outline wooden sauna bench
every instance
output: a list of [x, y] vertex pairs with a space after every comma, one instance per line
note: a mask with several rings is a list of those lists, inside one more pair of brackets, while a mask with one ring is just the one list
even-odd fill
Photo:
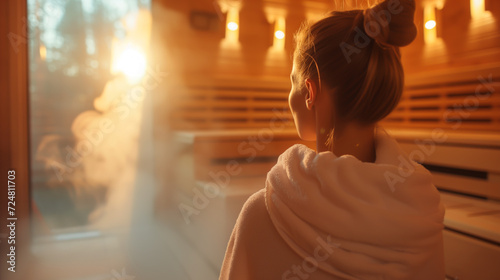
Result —
[[[172, 211], [175, 225], [181, 234], [194, 249], [207, 260], [212, 267], [219, 269], [223, 259], [228, 240], [235, 222], [244, 203], [250, 195], [265, 187], [266, 174], [275, 164], [279, 155], [292, 145], [302, 143], [314, 148], [316, 143], [306, 143], [299, 138], [294, 128], [273, 131], [267, 128], [260, 129], [227, 130], [181, 131], [175, 132], [172, 139], [176, 150], [175, 164], [173, 178], [170, 182], [170, 193], [173, 197]], [[212, 190], [215, 185], [219, 188], [219, 193], [203, 198], [198, 197], [208, 188]], [[185, 219], [179, 209], [183, 205], [197, 212]], [[200, 208], [196, 203], [203, 204]], [[197, 198], [197, 202], [192, 201]]]
[[[446, 273], [449, 279], [479, 279], [496, 280], [500, 274], [498, 263], [500, 259], [500, 132], [481, 132], [477, 131], [463, 132], [437, 129], [393, 129], [388, 131], [398, 141], [401, 148], [409, 155], [422, 163], [433, 175], [433, 183], [441, 193], [441, 198], [446, 210], [444, 221], [445, 228], [443, 232]], [[398, 195], [397, 185], [394, 189], [394, 194]]]
[[[174, 141], [184, 155], [192, 157], [192, 174], [195, 180], [201, 182], [215, 182], [217, 175], [227, 174], [230, 178], [228, 184], [232, 186], [232, 182], [240, 182], [247, 178], [257, 177], [264, 178], [269, 170], [274, 166], [277, 161], [278, 156], [291, 146], [300, 143], [305, 144], [312, 148], [315, 148], [315, 143], [301, 140], [298, 136], [295, 128], [287, 128], [280, 130], [273, 130], [269, 128], [264, 128], [260, 129], [229, 130], [201, 131], [185, 131], [175, 132], [174, 137]], [[260, 188], [264, 187], [263, 183]]]

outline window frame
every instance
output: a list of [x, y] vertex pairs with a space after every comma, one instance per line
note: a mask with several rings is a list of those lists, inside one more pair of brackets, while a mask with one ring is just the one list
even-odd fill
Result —
[[[0, 227], [0, 237], [10, 237], [10, 232], [6, 225], [7, 221], [7, 175], [9, 170], [14, 170], [16, 190], [15, 199], [15, 214], [17, 218], [15, 230], [15, 244], [8, 244], [6, 238], [1, 238], [0, 253], [1, 257], [0, 266], [0, 275], [8, 275], [14, 279], [28, 279], [29, 267], [32, 256], [30, 252], [32, 233], [31, 218], [30, 174], [29, 123], [28, 68], [28, 51], [27, 6], [27, 1], [7, 0], [0, 2], [0, 33], [2, 37], [0, 44], [0, 128], [2, 135], [0, 142], [0, 150], [1, 154], [0, 167], [3, 182], [0, 197], [0, 219], [2, 223]], [[16, 262], [16, 271], [14, 275], [9, 275], [8, 266], [5, 258], [11, 246], [15, 246]], [[15, 45], [10, 41], [13, 36], [20, 40]]]

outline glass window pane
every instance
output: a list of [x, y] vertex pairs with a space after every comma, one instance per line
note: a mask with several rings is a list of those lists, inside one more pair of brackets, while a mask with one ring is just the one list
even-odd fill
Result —
[[39, 279], [143, 279], [189, 279], [185, 270], [174, 256], [167, 242], [175, 242], [175, 237], [168, 237], [165, 230], [156, 230], [159, 226], [153, 223], [153, 204], [156, 186], [152, 175], [152, 117], [150, 97], [151, 88], [145, 88], [143, 81], [149, 74], [148, 53], [151, 29], [151, 0], [28, 0], [30, 101], [32, 194], [34, 237], [32, 251], [35, 257], [33, 272]]

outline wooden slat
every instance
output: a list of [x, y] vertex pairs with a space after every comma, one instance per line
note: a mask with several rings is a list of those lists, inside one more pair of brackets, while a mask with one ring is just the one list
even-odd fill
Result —
[[247, 77], [240, 77], [233, 75], [221, 78], [211, 76], [205, 77], [188, 77], [183, 81], [173, 81], [179, 84], [172, 84], [172, 88], [182, 89], [189, 88], [212, 88], [216, 87], [221, 88], [241, 88], [253, 90], [261, 90], [266, 89], [269, 91], [276, 91], [288, 89], [290, 88], [290, 81], [289, 77], [262, 77], [258, 78], [254, 77], [250, 79]]
[[447, 227], [474, 235], [495, 242], [500, 243], [500, 204], [490, 202], [486, 202], [483, 200], [472, 198], [467, 198], [452, 194], [441, 193], [441, 198], [443, 203], [447, 209], [444, 222]]
[[493, 199], [500, 200], [500, 184], [486, 180], [475, 179], [457, 176], [434, 172], [433, 172], [433, 181], [434, 185], [440, 189], [462, 193], [464, 193], [483, 197], [487, 197]]
[[404, 111], [394, 112], [389, 116], [394, 117], [422, 118], [434, 118], [438, 120], [455, 119], [460, 119], [464, 121], [468, 119], [475, 119], [479, 118], [484, 119], [495, 119], [500, 118], [500, 111], [491, 109], [487, 109], [467, 110], [468, 109], [446, 110], [445, 108], [433, 111]]
[[[214, 142], [225, 141], [236, 141], [247, 138], [247, 137], [252, 135], [257, 136], [261, 129], [240, 129], [231, 131], [225, 130], [199, 131], [179, 131], [175, 132], [175, 141], [178, 142], [192, 144], [198, 141]], [[275, 140], [298, 139], [298, 135], [296, 129], [275, 129], [273, 131]]]
[[175, 118], [179, 118], [183, 119], [188, 118], [204, 118], [212, 120], [217, 119], [242, 119], [246, 120], [260, 118], [267, 118], [272, 119], [273, 117], [277, 117], [276, 113], [272, 112], [258, 112], [242, 111], [244, 112], [236, 111], [231, 112], [221, 111], [215, 111], [211, 110], [206, 112], [192, 111], [175, 111], [170, 114]]
[[461, 131], [500, 131], [500, 123], [498, 120], [494, 123], [471, 123], [463, 122], [458, 125], [455, 123], [445, 123], [444, 121], [436, 122], [414, 121], [410, 122], [409, 120], [399, 121], [391, 121], [390, 119], [386, 119], [381, 122], [382, 125], [389, 128], [413, 128], [417, 129], [426, 128], [434, 128], [438, 127], [448, 129], [454, 129], [458, 126]]
[[[263, 123], [261, 122], [255, 122], [251, 121], [245, 122], [242, 126], [242, 123], [210, 123], [206, 122], [202, 123], [179, 122], [172, 124], [172, 130], [190, 130], [192, 131], [201, 130], [225, 129], [232, 130], [238, 130], [242, 128], [251, 129], [256, 129], [264, 127], [270, 123], [268, 122]], [[286, 127], [294, 128], [293, 122], [286, 125], [285, 123]]]
[[438, 94], [463, 93], [467, 93], [474, 94], [477, 92], [482, 94], [485, 93], [494, 93], [499, 91], [500, 87], [500, 83], [496, 82], [491, 82], [482, 83], [480, 80], [476, 80], [467, 84], [453, 85], [431, 86], [425, 87], [424, 84], [422, 88], [417, 89], [409, 88], [405, 90], [405, 96], [416, 96]]
[[[464, 146], [460, 147], [454, 146], [436, 145], [434, 151], [428, 155], [425, 155], [425, 163], [446, 166], [455, 168], [468, 169], [482, 171], [486, 171], [496, 173], [500, 173], [500, 149], [492, 149], [469, 147]], [[409, 154], [415, 151], [422, 151], [416, 144], [412, 143], [400, 142], [400, 147]]]
[[480, 240], [457, 233], [446, 230], [443, 231], [444, 242], [444, 249], [446, 274], [451, 277], [454, 277], [449, 279], [470, 279], [493, 280], [497, 280], [500, 273], [500, 267], [497, 260], [500, 259], [500, 249], [496, 246]]
[[475, 100], [466, 103], [465, 97], [449, 97], [445, 99], [440, 99], [438, 103], [436, 99], [404, 99], [400, 101], [398, 107], [406, 107], [408, 108], [414, 106], [436, 106], [441, 108], [445, 108], [449, 106], [461, 105], [464, 106], [468, 105], [469, 106], [476, 106], [476, 103], [478, 106], [485, 105], [500, 105], [500, 95], [492, 95], [488, 97], [483, 99], [482, 98], [478, 98]]
[[[254, 154], [259, 157], [277, 157], [289, 147], [299, 142], [298, 138], [287, 140], [279, 140], [266, 143], [258, 140], [256, 136], [246, 136], [248, 137], [243, 137], [237, 141], [201, 142], [202, 141], [196, 143], [194, 149], [195, 157], [207, 157], [213, 159], [222, 159], [243, 158], [250, 163], [252, 162], [251, 158]], [[251, 137], [256, 137], [257, 139], [255, 145], [248, 139]]]
[[447, 145], [464, 146], [477, 146], [490, 147], [500, 149], [500, 133], [496, 132], [484, 132], [470, 131], [464, 132], [453, 130], [436, 129], [435, 127], [432, 129], [412, 129], [408, 128], [402, 129], [386, 129], [387, 132], [400, 142], [406, 142], [415, 143], [418, 139], [419, 141], [433, 139], [434, 142], [440, 141]]
[[[255, 163], [243, 165], [238, 165], [241, 170], [237, 175], [229, 177], [232, 178], [258, 176], [262, 176], [266, 174], [275, 164], [275, 162], [266, 162], [264, 163], [260, 162]], [[216, 174], [222, 171], [226, 171], [227, 166], [223, 164], [221, 165], [195, 165], [195, 179], [203, 181], [214, 181], [212, 177], [209, 174], [213, 173]]]
[[208, 110], [211, 108], [225, 108], [242, 107], [251, 109], [256, 108], [275, 108], [279, 109], [288, 108], [288, 102], [273, 101], [259, 102], [252, 100], [239, 101], [221, 100], [213, 101], [215, 100], [199, 100], [193, 99], [195, 100], [181, 100], [176, 103], [176, 108], [172, 108], [175, 109], [194, 106], [200, 106]]
[[265, 90], [259, 91], [242, 89], [238, 90], [224, 89], [209, 89], [193, 88], [195, 89], [190, 89], [185, 92], [192, 96], [199, 96], [197, 95], [210, 97], [227, 96], [231, 97], [260, 98], [287, 98], [289, 93], [286, 89], [282, 90], [272, 91]]

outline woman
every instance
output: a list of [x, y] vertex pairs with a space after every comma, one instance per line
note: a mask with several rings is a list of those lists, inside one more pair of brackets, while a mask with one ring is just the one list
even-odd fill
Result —
[[404, 76], [398, 47], [408, 45], [416, 37], [416, 28], [413, 22], [416, 2], [409, 0], [387, 0], [370, 9], [335, 12], [309, 27], [303, 26], [296, 36], [296, 47], [291, 77], [292, 85], [289, 102], [299, 136], [303, 139], [316, 141], [316, 152], [303, 145], [294, 145], [282, 154], [277, 163], [268, 174], [265, 188], [250, 197], [243, 207], [232, 234], [222, 267], [220, 279], [410, 279], [445, 279], [442, 236], [444, 209], [438, 192], [431, 182], [431, 174], [422, 166], [410, 159], [384, 130], [377, 127], [377, 122], [386, 116], [397, 106], [403, 90]]

